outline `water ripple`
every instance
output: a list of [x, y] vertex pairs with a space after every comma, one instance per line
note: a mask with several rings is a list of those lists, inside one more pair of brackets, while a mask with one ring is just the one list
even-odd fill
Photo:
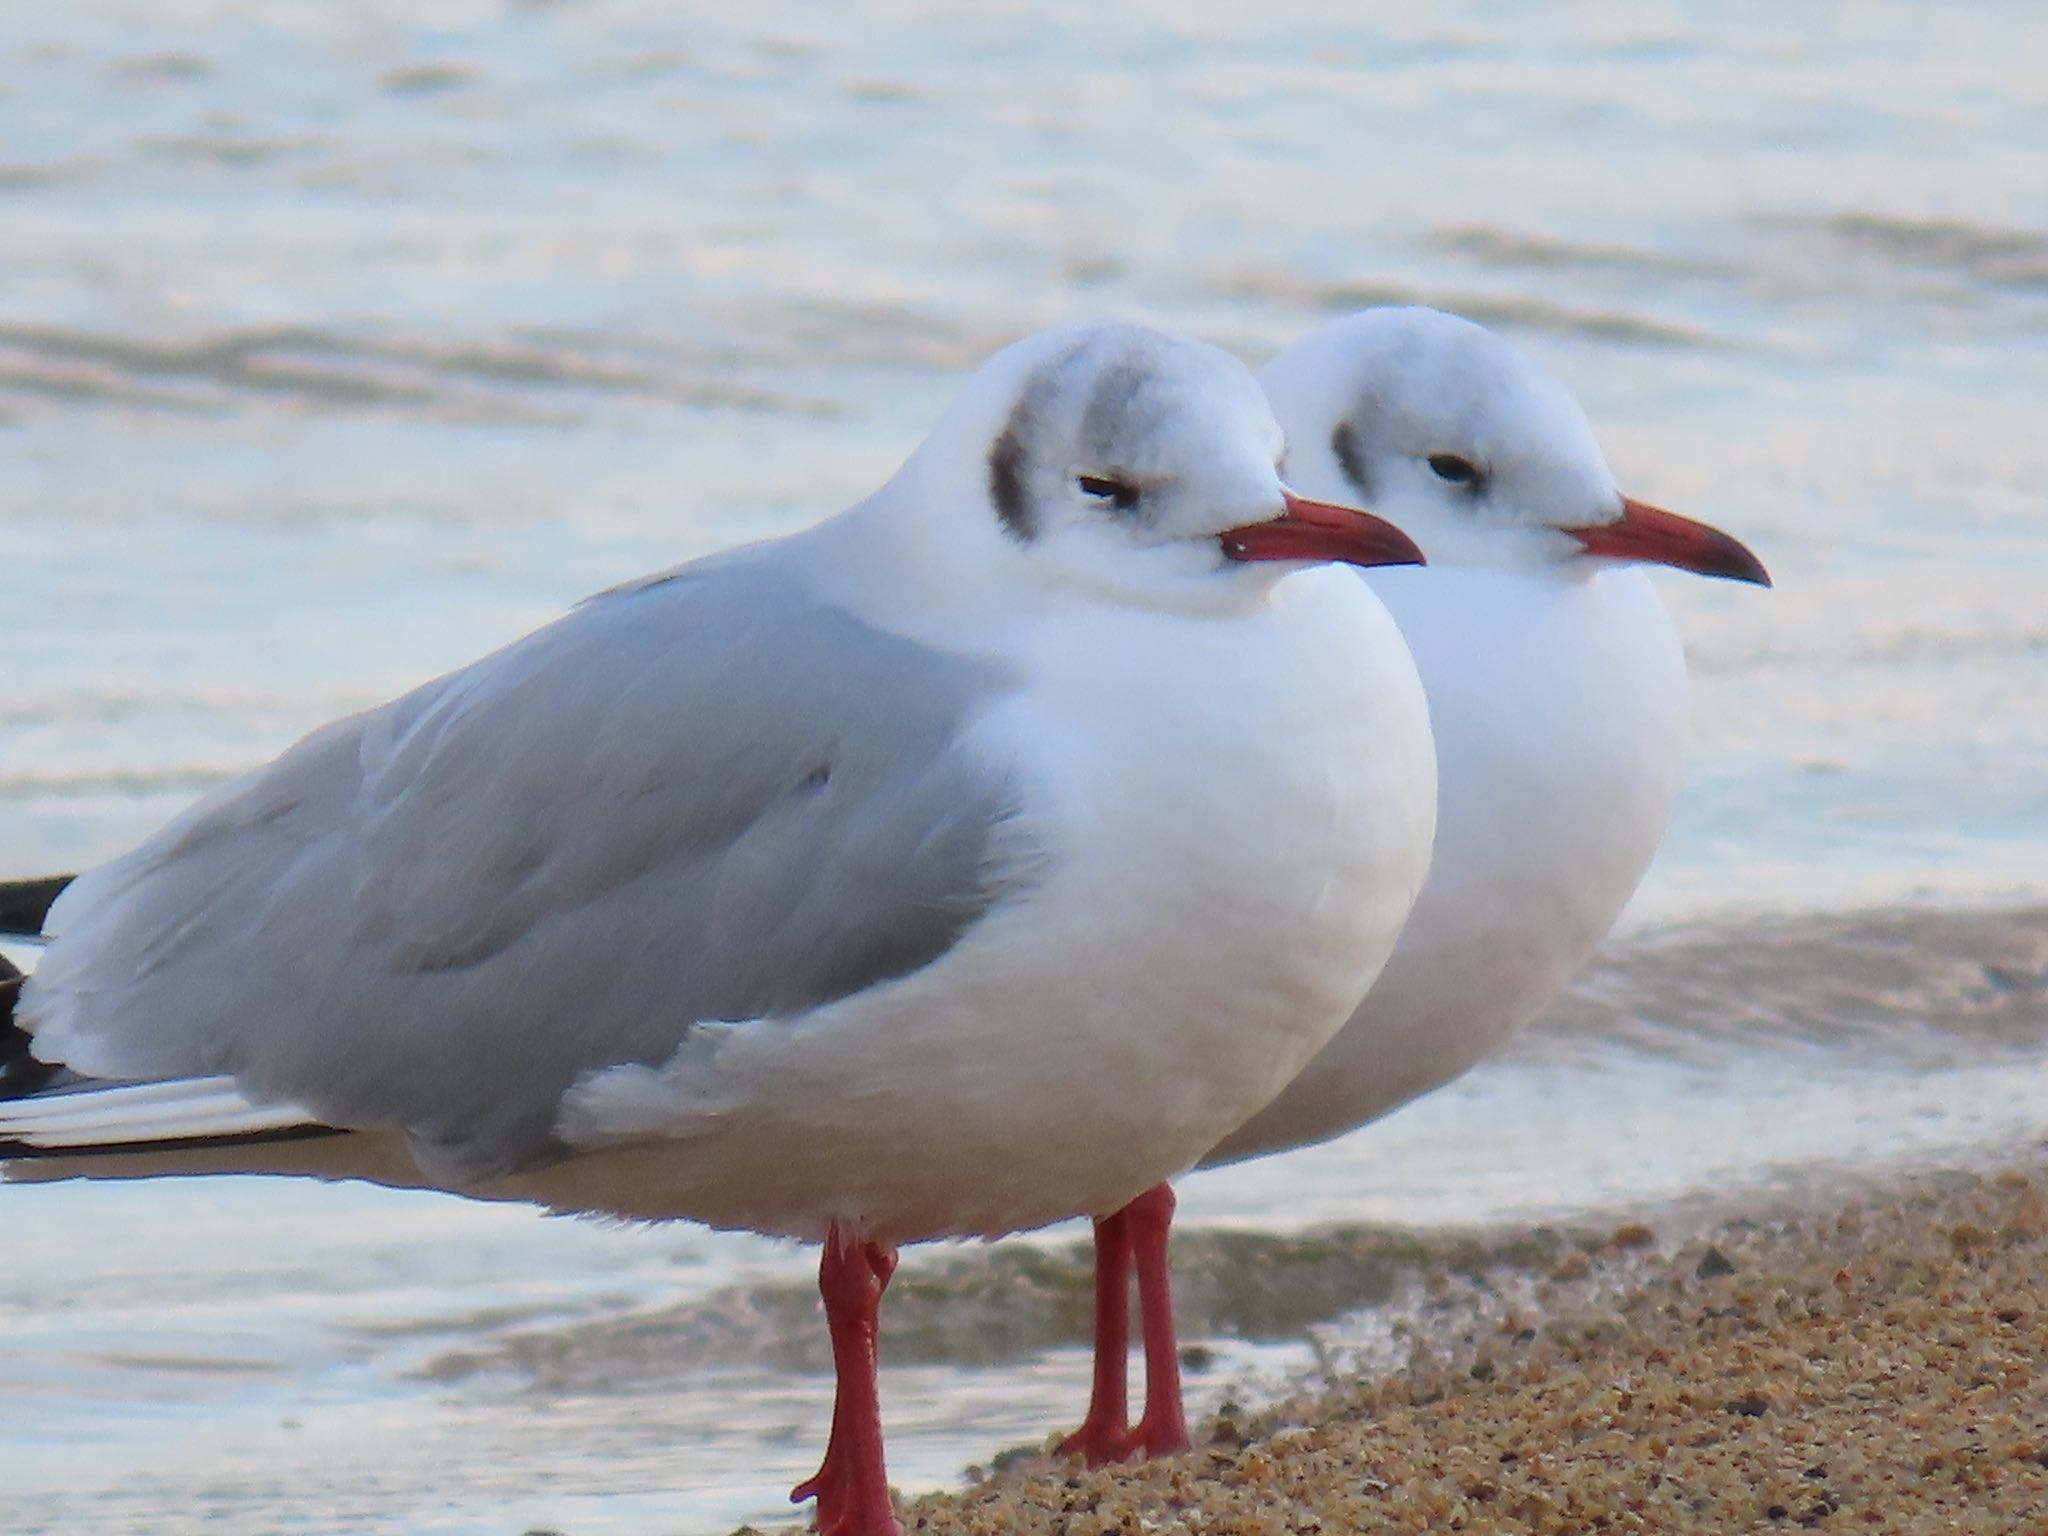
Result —
[[1615, 308], [1580, 307], [1530, 294], [1503, 294], [1397, 282], [1323, 281], [1279, 269], [1247, 268], [1228, 275], [1218, 285], [1219, 291], [1232, 297], [1335, 314], [1384, 305], [1425, 305], [1450, 310], [1487, 325], [1650, 348], [1681, 350], [1736, 349], [1740, 343], [1696, 324]]
[[825, 398], [735, 378], [719, 356], [698, 359], [688, 349], [622, 345], [610, 339], [535, 328], [501, 338], [437, 340], [409, 336], [357, 337], [306, 326], [237, 327], [174, 340], [45, 326], [0, 323], [0, 391], [51, 402], [106, 402], [183, 412], [217, 411], [268, 398], [331, 411], [384, 410], [427, 419], [497, 419], [541, 422], [578, 420], [577, 395], [632, 397], [687, 406], [815, 416], [839, 409]]

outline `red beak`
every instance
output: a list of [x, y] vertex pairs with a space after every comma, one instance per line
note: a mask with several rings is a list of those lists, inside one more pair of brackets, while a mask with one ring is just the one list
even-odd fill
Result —
[[1226, 557], [1235, 561], [1289, 561], [1340, 562], [1362, 567], [1425, 564], [1423, 553], [1403, 531], [1380, 518], [1348, 508], [1304, 499], [1285, 491], [1285, 511], [1278, 518], [1225, 531], [1219, 537]]
[[1708, 576], [1722, 577], [1771, 587], [1771, 579], [1758, 557], [1737, 539], [1712, 527], [1632, 499], [1623, 498], [1623, 518], [1613, 523], [1561, 529], [1579, 541], [1586, 555], [1660, 564]]

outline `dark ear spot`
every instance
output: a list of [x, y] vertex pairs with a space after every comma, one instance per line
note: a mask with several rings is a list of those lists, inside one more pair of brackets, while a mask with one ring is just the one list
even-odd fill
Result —
[[1371, 469], [1355, 423], [1347, 419], [1338, 424], [1332, 434], [1331, 447], [1336, 460], [1347, 479], [1360, 496], [1368, 501], [1374, 496]]
[[1029, 542], [1035, 534], [1025, 482], [1026, 453], [1018, 430], [1018, 421], [1013, 417], [993, 444], [988, 455], [989, 493], [999, 519], [1008, 533], [1022, 542]]

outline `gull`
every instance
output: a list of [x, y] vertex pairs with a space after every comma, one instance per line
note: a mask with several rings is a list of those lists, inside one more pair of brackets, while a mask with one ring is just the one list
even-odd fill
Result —
[[[1439, 818], [1431, 873], [1394, 954], [1349, 1023], [1274, 1100], [1209, 1151], [1202, 1166], [1226, 1164], [1333, 1139], [1454, 1078], [1494, 1050], [1558, 993], [1613, 925], [1650, 864], [1677, 792], [1685, 734], [1686, 670], [1675, 628], [1642, 568], [1646, 563], [1769, 586], [1763, 565], [1728, 534], [1622, 495], [1579, 406], [1557, 382], [1484, 327], [1438, 310], [1401, 306], [1363, 311], [1326, 325], [1272, 360], [1261, 380], [1287, 435], [1290, 482], [1313, 494], [1361, 500], [1411, 534], [1428, 555], [1427, 573], [1373, 572], [1364, 577], [1394, 616], [1426, 686], [1439, 764]], [[1173, 1196], [1163, 1184], [1095, 1225], [1097, 1301], [1094, 1391], [1087, 1417], [1062, 1448], [1094, 1464], [1188, 1447], [1166, 1265]], [[1138, 1425], [1127, 1424], [1128, 1274], [1136, 1266], [1147, 1395]]]
[[1397, 630], [1365, 586], [1321, 564], [1419, 561], [1414, 544], [1384, 522], [1297, 496], [1279, 477], [1282, 435], [1253, 376], [1213, 347], [1140, 327], [1104, 324], [1030, 337], [991, 359], [881, 491], [804, 532], [717, 555], [598, 595], [538, 632], [390, 703], [318, 729], [267, 766], [213, 793], [133, 851], [76, 879], [16, 885], [0, 909], [35, 918], [46, 944], [0, 1039], [0, 1156], [15, 1179], [259, 1171], [432, 1188], [568, 1212], [697, 1222], [815, 1242], [838, 1385], [823, 1466], [792, 1497], [814, 1497], [826, 1536], [893, 1533], [876, 1383], [878, 1308], [902, 1243], [999, 1234], [1111, 1211], [1194, 1162], [1281, 1089], [1342, 1026], [1389, 953], [1426, 873], [1436, 784], [1424, 696]]

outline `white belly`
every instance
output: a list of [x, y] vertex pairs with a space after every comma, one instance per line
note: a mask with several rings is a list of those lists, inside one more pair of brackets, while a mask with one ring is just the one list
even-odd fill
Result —
[[1001, 1232], [1110, 1209], [1185, 1168], [1276, 1093], [1342, 1025], [1389, 953], [1426, 871], [1436, 782], [1421, 691], [1385, 614], [1347, 574], [1313, 572], [1290, 578], [1256, 621], [1121, 612], [1048, 627], [1024, 688], [975, 729], [994, 760], [1022, 762], [1024, 817], [1013, 830], [1038, 861], [1022, 896], [999, 904], [947, 955], [914, 975], [792, 1021], [739, 1024], [695, 1051], [667, 1140], [588, 1154], [536, 1178], [521, 1191], [559, 1206], [695, 1219], [815, 1238], [836, 1218], [888, 1241]]
[[1428, 693], [1441, 773], [1438, 837], [1428, 882], [1392, 959], [1351, 1021], [1273, 1103], [1223, 1142], [1207, 1161], [1226, 1162], [1328, 1139], [1377, 1117], [1470, 1068], [1555, 997], [1612, 926], [1645, 873], [1667, 823], [1680, 772], [1685, 730], [1685, 667], [1674, 628], [1643, 573], [1613, 570], [1581, 584], [1506, 573], [1444, 569], [1376, 583], [1407, 638]]

